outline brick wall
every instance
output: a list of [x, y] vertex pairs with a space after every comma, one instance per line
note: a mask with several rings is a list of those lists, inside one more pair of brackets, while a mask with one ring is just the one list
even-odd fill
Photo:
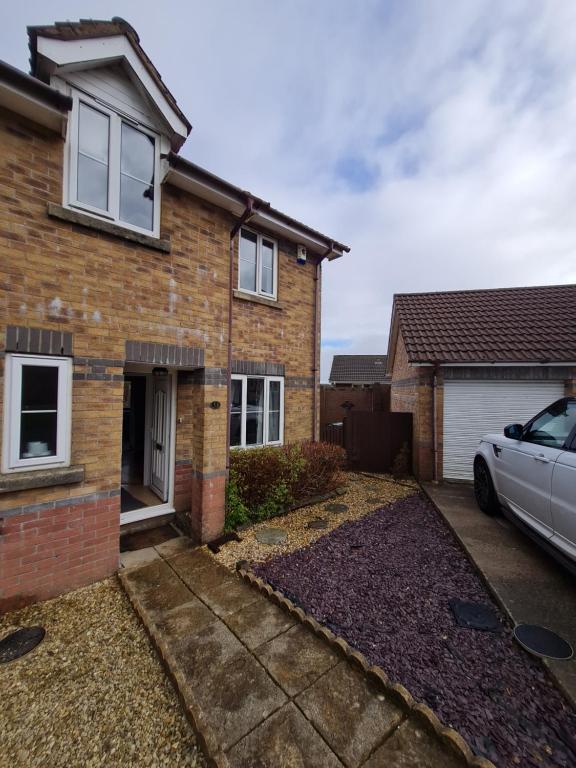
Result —
[[[127, 339], [203, 349], [206, 371], [220, 372], [200, 380], [183, 372], [178, 374], [177, 403], [175, 502], [178, 511], [190, 515], [191, 528], [204, 540], [217, 535], [223, 524], [227, 422], [227, 393], [225, 382], [227, 359], [229, 232], [234, 222], [228, 214], [166, 184], [162, 190], [161, 237], [170, 241], [169, 254], [47, 215], [48, 203], [62, 203], [63, 139], [6, 111], [0, 111], [0, 341], [9, 325], [70, 332], [73, 338], [74, 372], [72, 404], [72, 464], [85, 467], [84, 481], [75, 485], [47, 487], [0, 494], [0, 560], [6, 550], [14, 554], [14, 570], [4, 572], [0, 586], [0, 598], [46, 597], [113, 571], [117, 567], [119, 527], [118, 495], [120, 480], [124, 358]], [[285, 404], [285, 439], [290, 442], [312, 437], [314, 265], [297, 265], [294, 245], [279, 241], [278, 308], [234, 298], [233, 355], [237, 359], [284, 363], [286, 375]], [[58, 536], [50, 557], [44, 557], [39, 541], [50, 526], [58, 526]], [[64, 553], [81, 541], [86, 544], [80, 562]], [[89, 533], [101, 522], [107, 530], [103, 538]], [[84, 498], [100, 499], [84, 509]], [[209, 408], [214, 399], [222, 403], [220, 410]], [[78, 524], [80, 506], [86, 522]], [[5, 389], [0, 381], [0, 400]]]
[[[396, 347], [392, 373], [391, 390], [391, 410], [397, 412], [408, 412], [413, 414], [413, 449], [412, 454], [414, 474], [421, 480], [429, 480], [433, 478], [434, 453], [433, 420], [433, 371], [429, 368], [412, 366], [409, 362], [402, 335], [399, 331]], [[437, 393], [437, 398], [441, 398], [441, 394]]]

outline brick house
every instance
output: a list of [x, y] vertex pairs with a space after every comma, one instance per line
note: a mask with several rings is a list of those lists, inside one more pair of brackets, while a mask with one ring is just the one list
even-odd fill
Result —
[[391, 410], [413, 413], [413, 471], [422, 480], [471, 480], [475, 449], [483, 433], [501, 431], [506, 424], [525, 421], [559, 398], [576, 392], [576, 285], [552, 286], [394, 295], [388, 351], [388, 370], [391, 376]]
[[0, 605], [8, 606], [45, 598], [108, 575], [118, 568], [120, 526], [169, 514], [179, 514], [198, 541], [207, 542], [222, 531], [229, 445], [236, 447], [318, 439], [319, 329], [321, 262], [342, 256], [349, 249], [179, 156], [191, 126], [144, 51], [133, 28], [121, 19], [30, 27], [31, 76], [0, 63], [0, 217], [3, 402], [2, 467], [0, 481]]

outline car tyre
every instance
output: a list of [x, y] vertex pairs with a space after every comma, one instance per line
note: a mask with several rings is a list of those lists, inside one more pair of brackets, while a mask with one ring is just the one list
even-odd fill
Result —
[[489, 469], [486, 463], [483, 459], [476, 459], [474, 466], [474, 492], [477, 503], [482, 512], [490, 516], [498, 515], [500, 507]]

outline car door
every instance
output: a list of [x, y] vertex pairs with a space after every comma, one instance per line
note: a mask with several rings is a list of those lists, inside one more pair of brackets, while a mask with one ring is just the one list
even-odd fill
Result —
[[554, 404], [534, 418], [525, 426], [521, 440], [504, 439], [498, 443], [500, 454], [497, 461], [498, 467], [497, 490], [513, 512], [547, 538], [551, 538], [553, 534], [553, 526], [551, 502], [553, 469], [557, 460], [565, 449], [565, 445], [572, 428], [571, 413], [568, 408], [569, 402], [562, 400]]
[[[569, 557], [576, 560], [576, 428], [569, 448], [559, 456], [554, 466], [552, 480], [551, 512], [554, 531], [552, 542]], [[576, 402], [573, 407], [576, 413]]]

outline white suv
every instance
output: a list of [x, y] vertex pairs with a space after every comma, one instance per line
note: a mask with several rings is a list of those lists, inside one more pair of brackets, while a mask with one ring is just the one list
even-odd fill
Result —
[[496, 514], [502, 505], [505, 512], [511, 513], [526, 526], [529, 533], [534, 533], [574, 571], [576, 567], [576, 397], [568, 397], [557, 401], [529, 421], [526, 425], [512, 424], [506, 427], [503, 435], [489, 434], [481, 439], [474, 461], [474, 491], [479, 508], [487, 514]]

